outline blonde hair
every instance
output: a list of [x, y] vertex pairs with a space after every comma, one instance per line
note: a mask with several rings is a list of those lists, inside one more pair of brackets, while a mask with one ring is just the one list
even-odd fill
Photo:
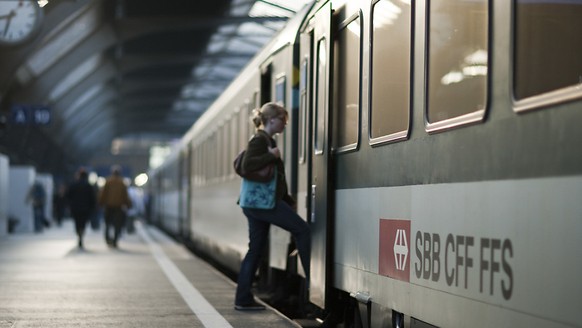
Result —
[[283, 115], [288, 118], [288, 113], [286, 109], [282, 106], [276, 103], [272, 102], [268, 102], [263, 105], [260, 109], [254, 109], [253, 114], [252, 121], [256, 128], [258, 128], [261, 126], [265, 126], [267, 121], [270, 119]]

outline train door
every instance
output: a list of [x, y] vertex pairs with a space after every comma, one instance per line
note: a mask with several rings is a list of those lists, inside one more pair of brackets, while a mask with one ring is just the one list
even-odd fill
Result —
[[[273, 78], [272, 75], [273, 69], [271, 63], [269, 63], [261, 68], [261, 72], [260, 87], [259, 93], [254, 95], [260, 100], [256, 107], [259, 109], [266, 103], [272, 101], [272, 90], [271, 90]], [[264, 251], [261, 262], [259, 266], [259, 285], [261, 288], [265, 288], [269, 285], [270, 271], [269, 258], [270, 260], [270, 243], [271, 237], [269, 234], [269, 238], [267, 241], [267, 246]]]
[[331, 281], [332, 241], [331, 231], [333, 200], [333, 195], [330, 176], [331, 134], [331, 130], [328, 125], [331, 121], [330, 108], [332, 53], [331, 43], [332, 39], [331, 32], [331, 3], [327, 3], [316, 13], [313, 37], [314, 42], [313, 71], [314, 90], [313, 99], [313, 135], [311, 171], [311, 197], [310, 220], [312, 232], [312, 248], [310, 298], [311, 302], [325, 308], [327, 290], [326, 283]]
[[312, 71], [313, 43], [313, 28], [311, 25], [300, 37], [300, 44], [299, 69], [300, 73], [299, 88], [299, 109], [297, 117], [297, 146], [297, 158], [298, 162], [297, 167], [297, 202], [298, 214], [303, 218], [310, 222], [311, 208], [310, 203], [311, 199], [310, 192], [311, 180], [312, 138], [311, 129], [312, 131], [313, 103], [312, 99], [313, 89]]
[[271, 94], [272, 94], [271, 90], [272, 76], [272, 67], [270, 63], [262, 68], [261, 71], [261, 84], [259, 98], [260, 98], [260, 102], [256, 108], [261, 108], [262, 105], [268, 102], [272, 101]]

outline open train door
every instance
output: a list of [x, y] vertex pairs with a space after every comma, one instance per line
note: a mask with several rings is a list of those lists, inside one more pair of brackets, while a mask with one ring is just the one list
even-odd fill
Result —
[[325, 284], [331, 282], [331, 265], [333, 260], [332, 227], [333, 192], [330, 178], [333, 171], [330, 167], [331, 143], [330, 115], [331, 85], [332, 52], [331, 19], [332, 14], [331, 3], [326, 3], [315, 15], [313, 34], [313, 75], [313, 94], [312, 133], [313, 137], [312, 144], [310, 194], [311, 198], [310, 205], [310, 221], [312, 232], [312, 249], [310, 287], [310, 301], [324, 309], [328, 291]]

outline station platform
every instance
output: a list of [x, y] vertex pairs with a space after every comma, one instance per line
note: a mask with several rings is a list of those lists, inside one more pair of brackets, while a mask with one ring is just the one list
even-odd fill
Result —
[[154, 227], [138, 223], [136, 233], [122, 236], [117, 248], [110, 248], [105, 243], [102, 230], [93, 230], [87, 226], [84, 249], [78, 249], [73, 220], [66, 220], [61, 227], [52, 227], [39, 234], [13, 234], [0, 238], [0, 328], [43, 327], [233, 327], [249, 328], [276, 327], [301, 327], [266, 304], [267, 310], [252, 312], [235, 311], [233, 307], [235, 284], [226, 277]]

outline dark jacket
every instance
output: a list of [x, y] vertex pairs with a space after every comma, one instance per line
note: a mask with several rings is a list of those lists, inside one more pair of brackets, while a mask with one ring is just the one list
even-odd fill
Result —
[[69, 202], [71, 213], [74, 216], [78, 214], [90, 214], [95, 210], [96, 206], [96, 196], [94, 188], [89, 184], [86, 178], [85, 179], [81, 178], [71, 185], [68, 189], [67, 194], [67, 198]]
[[268, 150], [269, 145], [272, 148], [277, 146], [276, 141], [272, 138], [263, 130], [258, 130], [248, 144], [247, 149], [242, 164], [243, 169], [247, 171], [253, 171], [261, 168], [271, 163], [275, 163], [277, 168], [277, 176], [276, 199], [279, 200], [283, 200], [290, 205], [294, 205], [295, 203], [294, 199], [288, 194], [288, 188], [286, 180], [284, 163], [281, 159], [272, 154]]

